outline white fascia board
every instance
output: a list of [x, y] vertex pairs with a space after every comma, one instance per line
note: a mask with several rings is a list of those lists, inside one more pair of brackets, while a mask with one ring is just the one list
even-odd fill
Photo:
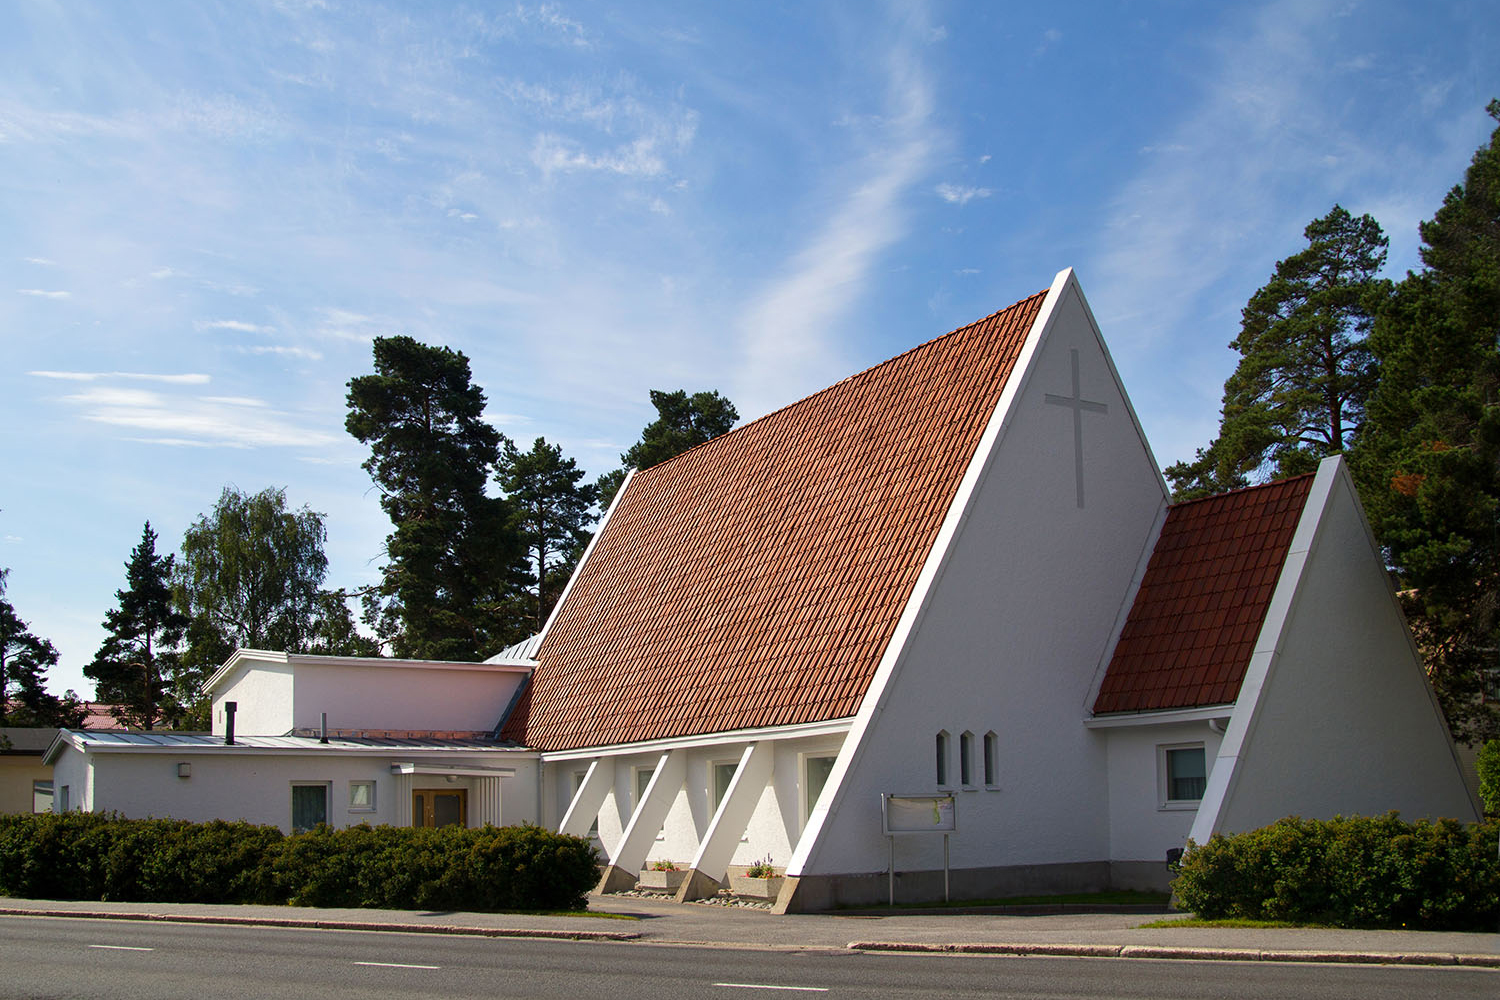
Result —
[[534, 666], [529, 662], [500, 662], [442, 661], [377, 657], [333, 656], [309, 654], [289, 654], [284, 652], [243, 649], [236, 650], [202, 687], [202, 693], [209, 695], [240, 667], [261, 663], [289, 667], [293, 670], [330, 666], [355, 667], [374, 669], [470, 671], [528, 674]]
[[1083, 723], [1087, 729], [1102, 729], [1164, 725], [1187, 722], [1205, 721], [1230, 717], [1235, 707], [1233, 703], [1184, 709], [1175, 709], [1107, 714], [1086, 718]]
[[854, 721], [851, 717], [835, 720], [786, 726], [719, 731], [701, 735], [677, 737], [634, 743], [603, 745], [565, 750], [540, 752], [538, 758], [545, 763], [649, 753], [663, 753], [671, 750], [720, 746], [748, 742], [785, 740], [843, 734], [848, 732]]
[[416, 774], [434, 775], [438, 774], [471, 777], [513, 777], [517, 769], [506, 767], [489, 767], [460, 764], [453, 766], [445, 766], [439, 761], [425, 763], [407, 762], [391, 763], [389, 773], [409, 775]]
[[276, 747], [253, 747], [242, 744], [176, 745], [133, 745], [84, 742], [73, 746], [86, 754], [147, 754], [184, 756], [189, 755], [297, 756], [318, 755], [421, 758], [475, 755], [486, 758], [499, 754], [511, 754], [520, 759], [537, 759], [533, 751], [504, 748], [457, 748], [349, 747], [320, 745]]
[[78, 734], [66, 729], [60, 729], [54, 737], [44, 754], [42, 760], [44, 766], [52, 766], [65, 748], [70, 747], [81, 750], [82, 746]]
[[538, 650], [568, 598], [576, 580], [580, 577], [582, 570], [607, 527], [612, 516], [625, 494], [637, 470], [630, 469], [604, 515], [580, 558], [541, 631], [536, 638]]
[[930, 596], [945, 565], [948, 550], [968, 518], [972, 504], [997, 445], [1012, 421], [1015, 401], [1033, 376], [1041, 343], [1047, 338], [1064, 295], [1078, 286], [1071, 267], [1058, 272], [1031, 327], [962, 478], [891, 637], [825, 785], [825, 791], [807, 822], [785, 870], [788, 876], [801, 876], [828, 815], [842, 804], [845, 776], [863, 756], [866, 735], [885, 707], [894, 674], [908, 642], [924, 614]]
[[1321, 525], [1331, 499], [1334, 485], [1343, 470], [1343, 458], [1337, 454], [1321, 461], [1310, 489], [1257, 640], [1199, 806], [1190, 833], [1190, 840], [1203, 845], [1218, 828], [1223, 812], [1237, 782], [1239, 761], [1258, 723], [1258, 709], [1280, 654], [1285, 627], [1289, 620]]

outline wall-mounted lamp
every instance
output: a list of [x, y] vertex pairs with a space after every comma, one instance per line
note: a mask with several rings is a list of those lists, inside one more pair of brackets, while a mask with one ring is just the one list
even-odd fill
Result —
[[192, 765], [188, 762], [182, 762], [177, 765], [177, 774], [179, 778], [186, 779], [191, 777], [191, 771]]
[[457, 779], [457, 775], [449, 774], [445, 776], [446, 783], [456, 783]]

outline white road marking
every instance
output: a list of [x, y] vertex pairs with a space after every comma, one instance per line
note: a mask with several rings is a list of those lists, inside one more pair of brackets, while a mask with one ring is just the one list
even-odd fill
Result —
[[353, 963], [354, 965], [373, 967], [396, 968], [432, 970], [436, 970], [442, 968], [439, 966], [431, 965], [376, 962], [366, 962], [360, 961]]
[[711, 984], [716, 987], [739, 988], [761, 990], [774, 990], [816, 992], [829, 992], [828, 988], [800, 986], [792, 986], [719, 982]]
[[92, 944], [87, 946], [92, 949], [111, 950], [117, 950], [143, 952], [150, 952], [156, 950], [151, 947], [140, 947], [97, 944]]

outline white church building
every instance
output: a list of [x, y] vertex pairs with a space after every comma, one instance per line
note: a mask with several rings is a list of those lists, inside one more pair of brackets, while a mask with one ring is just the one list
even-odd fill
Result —
[[317, 657], [239, 650], [209, 682], [214, 734], [62, 732], [51, 748], [56, 806], [193, 819], [241, 818], [283, 826], [533, 822], [597, 840], [607, 889], [629, 887], [656, 860], [689, 870], [678, 898], [709, 896], [743, 867], [767, 858], [784, 875], [776, 907], [787, 912], [884, 901], [953, 898], [1166, 886], [1168, 853], [1215, 833], [1252, 829], [1288, 815], [1380, 814], [1476, 820], [1478, 811], [1342, 458], [1328, 458], [1310, 475], [1175, 506], [1072, 270], [1044, 291], [628, 478], [541, 634], [481, 664]]

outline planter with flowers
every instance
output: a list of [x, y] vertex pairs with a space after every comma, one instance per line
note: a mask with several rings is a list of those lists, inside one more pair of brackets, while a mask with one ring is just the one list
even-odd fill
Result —
[[763, 900], [776, 900], [784, 879], [784, 874], [777, 872], [769, 856], [750, 865], [743, 874], [729, 874], [730, 891], [737, 896]]
[[675, 893], [687, 876], [687, 870], [679, 867], [674, 861], [658, 860], [639, 872], [637, 888], [645, 890]]

